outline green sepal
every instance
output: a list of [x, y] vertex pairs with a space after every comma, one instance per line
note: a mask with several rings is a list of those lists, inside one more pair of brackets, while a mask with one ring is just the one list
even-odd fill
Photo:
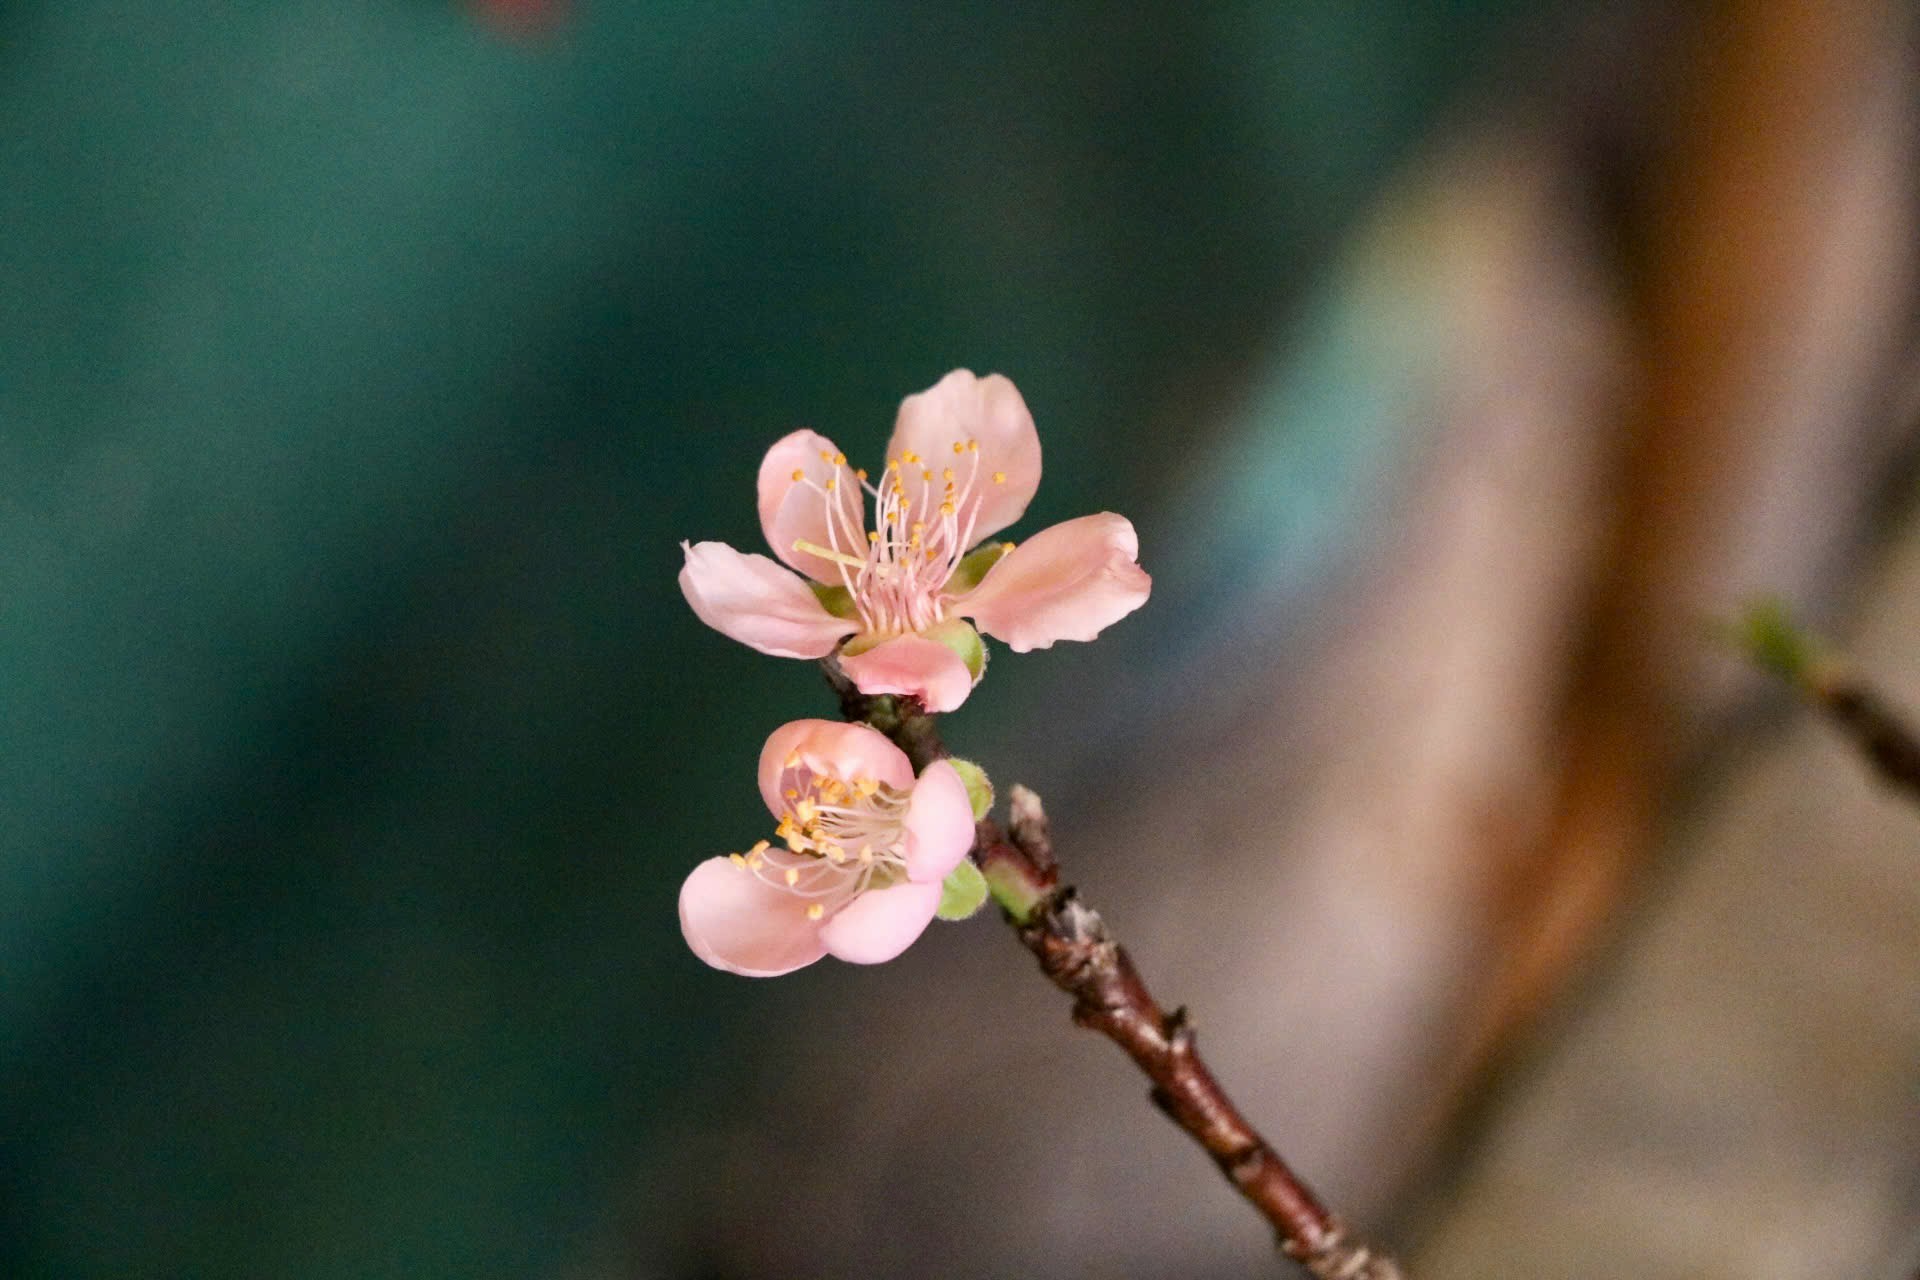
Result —
[[1795, 625], [1783, 601], [1769, 597], [1753, 601], [1731, 629], [1731, 638], [1758, 667], [1795, 682], [1807, 681], [1820, 657], [1816, 644]]
[[985, 645], [979, 633], [963, 619], [951, 618], [919, 633], [924, 637], [948, 648], [961, 658], [973, 679], [977, 681], [983, 673], [987, 658]]
[[960, 758], [949, 758], [949, 762], [962, 779], [967, 791], [975, 820], [983, 820], [991, 809], [994, 799], [994, 790], [986, 774], [976, 763]]
[[808, 582], [809, 586], [823, 607], [834, 617], [857, 621], [859, 616], [852, 594], [845, 586]]
[[970, 860], [962, 860], [942, 883], [942, 895], [935, 914], [943, 921], [955, 921], [967, 919], [979, 910], [988, 896], [987, 884], [979, 869]]
[[977, 548], [962, 559], [944, 587], [946, 593], [956, 595], [969, 591], [983, 579], [989, 569], [1013, 547], [1013, 543], [991, 542]]

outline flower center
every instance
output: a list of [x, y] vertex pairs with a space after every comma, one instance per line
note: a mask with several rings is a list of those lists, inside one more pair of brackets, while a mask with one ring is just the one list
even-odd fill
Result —
[[[950, 465], [938, 465], [911, 451], [890, 460], [878, 484], [869, 481], [866, 470], [847, 471], [845, 455], [822, 451], [821, 456], [834, 470], [824, 482], [796, 469], [792, 479], [815, 490], [825, 505], [828, 546], [796, 540], [794, 549], [834, 562], [866, 632], [887, 636], [922, 631], [945, 620], [949, 598], [942, 590], [973, 543], [982, 497], [988, 485], [1006, 483], [1005, 472], [982, 473], [977, 440], [954, 440]], [[874, 500], [874, 528], [861, 530], [838, 494], [843, 479], [859, 484]]]
[[782, 850], [764, 839], [732, 859], [764, 882], [778, 886], [807, 903], [806, 915], [817, 921], [867, 889], [891, 884], [904, 874], [903, 825], [910, 795], [869, 777], [850, 781], [813, 772], [795, 753], [786, 760], [780, 780], [785, 806], [774, 834], [787, 846]]

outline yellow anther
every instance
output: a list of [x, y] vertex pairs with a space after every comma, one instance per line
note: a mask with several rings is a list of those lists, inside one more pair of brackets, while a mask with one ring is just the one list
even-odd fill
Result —
[[804, 480], [805, 474], [803, 470], [796, 468], [791, 474], [791, 479], [796, 482]]
[[784, 793], [785, 797], [790, 800], [798, 798], [798, 790], [794, 788], [787, 788]]
[[978, 454], [979, 449], [979, 445], [977, 440], [968, 440], [967, 447], [969, 452]]
[[756, 855], [746, 858], [746, 864], [749, 870], [758, 871], [764, 864], [764, 860], [760, 857]]
[[955, 472], [951, 467], [943, 469], [942, 473], [943, 479], [950, 485], [955, 481]]
[[933, 474], [931, 470], [922, 470], [922, 476], [923, 484], [930, 484], [933, 479]]
[[902, 454], [902, 461], [909, 464], [919, 464], [922, 460], [921, 456], [913, 452], [907, 452]]
[[832, 451], [828, 450], [822, 450], [818, 452], [822, 460], [831, 463], [834, 461], [834, 455]]
[[796, 749], [787, 755], [783, 762], [783, 768], [791, 769], [797, 767], [801, 762], [801, 755]]
[[1012, 552], [1015, 548], [1015, 543], [1010, 541], [1001, 543], [1001, 549], [1003, 554]]
[[770, 846], [770, 842], [764, 839], [755, 842], [755, 844], [750, 848], [749, 852], [756, 855], [764, 853]]
[[809, 920], [817, 921], [823, 918], [825, 911], [824, 906], [819, 903], [812, 903], [807, 906], [805, 914]]
[[736, 852], [728, 855], [731, 862], [736, 866], [743, 867], [747, 866], [747, 859], [741, 854]]
[[837, 477], [827, 479], [824, 487], [829, 491], [833, 491], [837, 489]]
[[880, 534], [876, 531], [869, 530], [867, 534], [867, 539], [870, 544], [877, 544], [880, 540]]
[[831, 863], [838, 864], [845, 860], [845, 851], [838, 845], [827, 845], [824, 850], [825, 855]]
[[955, 504], [951, 501], [943, 501], [940, 507], [940, 514], [944, 517], [953, 517], [956, 511]]
[[846, 457], [843, 453], [835, 452], [830, 460], [834, 466], [844, 466], [846, 462]]
[[854, 474], [858, 480], [863, 482], [868, 479], [868, 473], [866, 469], [856, 469]]
[[795, 804], [795, 813], [803, 828], [812, 824], [817, 814], [817, 807], [811, 798], [802, 798]]
[[900, 468], [900, 459], [889, 458], [887, 462], [887, 470], [890, 472], [898, 472]]
[[789, 887], [797, 885], [800, 873], [797, 867], [790, 867], [785, 870], [783, 878]]
[[952, 452], [957, 455], [964, 453], [966, 446], [964, 441], [955, 441], [952, 446]]
[[863, 798], [871, 796], [877, 792], [879, 785], [878, 780], [870, 777], [863, 777], [854, 779], [853, 787], [856, 793]]
[[993, 482], [996, 484], [1005, 484], [1008, 475], [1002, 471], [997, 471], [993, 473]]

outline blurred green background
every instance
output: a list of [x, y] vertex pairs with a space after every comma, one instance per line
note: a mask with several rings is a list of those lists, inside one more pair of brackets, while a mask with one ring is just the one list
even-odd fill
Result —
[[[781, 1011], [781, 990], [707, 972], [682, 947], [672, 904], [686, 869], [761, 832], [749, 771], [768, 729], [831, 707], [810, 669], [759, 656], [700, 628], [674, 588], [682, 537], [759, 547], [750, 489], [760, 450], [795, 425], [818, 427], [858, 459], [877, 457], [897, 401], [958, 364], [1012, 375], [1039, 418], [1050, 469], [1025, 530], [1092, 509], [1132, 514], [1158, 585], [1154, 607], [1101, 642], [999, 663], [954, 730], [991, 763], [1051, 749], [1025, 708], [1061, 699], [1098, 718], [1135, 693], [1099, 677], [1166, 669], [1249, 574], [1309, 581], [1363, 509], [1341, 500], [1394, 441], [1355, 431], [1341, 375], [1364, 360], [1324, 271], [1355, 214], [1463, 86], [1524, 54], [1511, 0], [1065, 7], [582, 4], [529, 31], [431, 2], [134, 6], [75, 0], [10, 4], [0, 16], [0, 675], [7, 702], [0, 772], [0, 1273], [9, 1276], [530, 1276], [564, 1270], [648, 1155], [659, 1117], [723, 1107], [732, 1063]], [[788, 982], [835, 983], [831, 965]]]

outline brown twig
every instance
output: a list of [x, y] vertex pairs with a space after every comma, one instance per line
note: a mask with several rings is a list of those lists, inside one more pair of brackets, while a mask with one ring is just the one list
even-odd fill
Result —
[[1920, 739], [1873, 688], [1850, 675], [1822, 675], [1809, 679], [1806, 690], [1834, 726], [1857, 746], [1883, 780], [1920, 798]]
[[[990, 819], [979, 822], [973, 855], [1017, 934], [1050, 980], [1073, 999], [1073, 1021], [1114, 1041], [1152, 1082], [1152, 1102], [1209, 1153], [1231, 1184], [1274, 1227], [1281, 1250], [1317, 1280], [1401, 1280], [1402, 1272], [1392, 1259], [1348, 1237], [1341, 1223], [1239, 1112], [1198, 1053], [1193, 1029], [1182, 1007], [1168, 1014], [1158, 1005], [1126, 951], [1112, 938], [1101, 916], [1061, 882], [1047, 820], [1037, 794], [1018, 785], [1010, 789], [1010, 816], [1006, 830]], [[849, 719], [865, 721], [887, 733], [912, 758], [916, 771], [947, 754], [933, 719], [913, 703], [859, 694], [830, 657], [822, 663]]]
[[1795, 624], [1784, 604], [1768, 597], [1755, 601], [1726, 633], [1756, 666], [1789, 682], [1823, 712], [1828, 720], [1859, 749], [1882, 779], [1920, 799], [1920, 737], [1868, 682], [1859, 676], [1846, 661], [1831, 654]]

